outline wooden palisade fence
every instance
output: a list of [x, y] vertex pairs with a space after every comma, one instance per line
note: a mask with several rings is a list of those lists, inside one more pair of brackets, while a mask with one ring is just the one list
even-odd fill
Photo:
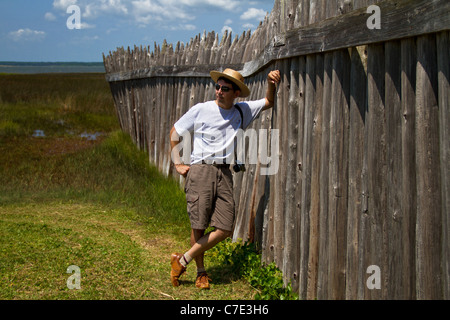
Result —
[[[148, 151], [151, 162], [167, 175], [177, 177], [170, 161], [169, 132], [176, 120], [196, 103], [214, 99], [214, 87], [208, 71], [229, 67], [241, 70], [252, 91], [251, 100], [265, 96], [266, 78], [270, 70], [279, 69], [284, 77], [278, 88], [276, 106], [254, 122], [252, 129], [279, 129], [279, 172], [271, 176], [260, 175], [262, 165], [251, 165], [246, 173], [235, 175], [235, 199], [238, 209], [234, 238], [257, 241], [265, 262], [275, 261], [302, 299], [449, 299], [450, 259], [449, 237], [450, 185], [450, 150], [449, 127], [450, 78], [449, 53], [450, 2], [446, 0], [388, 0], [277, 0], [272, 11], [253, 34], [247, 32], [233, 39], [227, 32], [221, 39], [213, 32], [197, 36], [187, 44], [141, 47], [126, 50], [120, 48], [103, 58], [122, 129], [131, 135], [138, 146]], [[381, 29], [370, 29], [366, 23], [376, 12], [366, 10], [375, 3], [380, 9]]]

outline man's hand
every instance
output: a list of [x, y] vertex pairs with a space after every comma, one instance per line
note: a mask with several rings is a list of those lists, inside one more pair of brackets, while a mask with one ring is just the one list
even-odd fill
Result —
[[188, 173], [190, 169], [190, 167], [184, 164], [177, 164], [179, 165], [175, 165], [176, 170], [178, 173], [179, 174], [185, 178], [186, 178]]
[[278, 84], [281, 80], [281, 75], [279, 70], [274, 70], [276, 71], [271, 71], [268, 76], [268, 79], [269, 83], [276, 84]]

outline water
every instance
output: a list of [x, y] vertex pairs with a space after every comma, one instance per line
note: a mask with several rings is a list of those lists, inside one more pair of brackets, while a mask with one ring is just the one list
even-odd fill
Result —
[[36, 138], [45, 137], [45, 132], [42, 130], [35, 130], [34, 134], [33, 132], [33, 137], [38, 137]]
[[0, 73], [25, 74], [55, 73], [105, 73], [105, 69], [102, 62], [87, 63], [75, 62], [15, 62], [0, 62]]
[[103, 135], [104, 134], [99, 132], [93, 133], [88, 133], [86, 132], [80, 135], [81, 138], [83, 138], [87, 139], [89, 141], [96, 141], [99, 137]]
[[[81, 134], [80, 133], [79, 137], [86, 139], [89, 141], [97, 141], [97, 139], [106, 134], [99, 132], [91, 133], [85, 132]], [[45, 132], [42, 130], [35, 130], [32, 136], [35, 138], [45, 138], [46, 136]], [[71, 131], [67, 131], [67, 133], [71, 135], [76, 135]]]

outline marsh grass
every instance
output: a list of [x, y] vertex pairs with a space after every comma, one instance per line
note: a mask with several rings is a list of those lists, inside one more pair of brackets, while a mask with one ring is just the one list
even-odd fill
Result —
[[113, 103], [110, 91], [102, 74], [40, 74], [36, 75], [0, 75], [0, 102], [2, 106], [0, 113], [0, 136], [16, 137], [21, 136], [30, 136], [36, 130], [45, 130], [46, 135], [62, 136], [82, 130], [109, 132], [118, 126], [114, 109], [110, 107]]
[[[136, 149], [130, 138], [120, 131], [108, 85], [101, 74], [83, 75], [0, 75], [0, 299], [81, 299], [85, 300], [112, 299], [251, 299], [255, 292], [249, 285], [207, 257], [214, 281], [211, 291], [200, 291], [195, 288], [195, 266], [190, 269], [179, 289], [172, 288], [168, 277], [170, 252], [187, 250], [190, 232], [183, 191], [176, 181], [164, 177], [148, 163], [148, 154]], [[70, 275], [65, 272], [71, 264], [81, 268], [81, 290], [68, 290], [66, 283]], [[103, 132], [99, 139], [91, 142], [79, 135], [84, 132]], [[45, 137], [32, 137], [35, 130], [44, 131]]]

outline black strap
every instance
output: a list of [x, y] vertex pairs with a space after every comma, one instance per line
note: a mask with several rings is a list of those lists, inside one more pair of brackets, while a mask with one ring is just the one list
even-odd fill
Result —
[[238, 105], [237, 103], [235, 106], [235, 107], [239, 112], [241, 116], [242, 121], [241, 124], [242, 129], [244, 129], [244, 119], [242, 110]]
[[[242, 121], [241, 122], [241, 126], [244, 131], [244, 119], [242, 109], [237, 105], [239, 104], [235, 104], [235, 107], [239, 112], [241, 116]], [[236, 145], [235, 148], [235, 163], [237, 163], [237, 154]]]

